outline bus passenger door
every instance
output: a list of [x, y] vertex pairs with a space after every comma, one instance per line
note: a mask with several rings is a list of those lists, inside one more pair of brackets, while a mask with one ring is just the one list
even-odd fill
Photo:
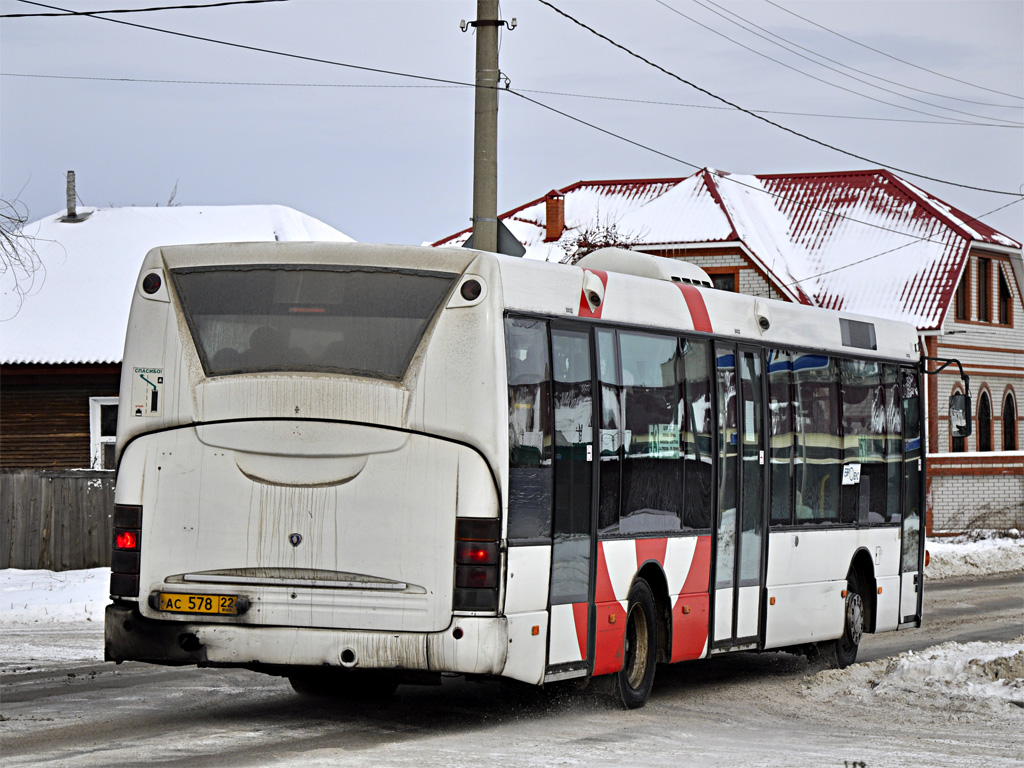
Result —
[[901, 530], [901, 582], [900, 627], [920, 627], [923, 597], [922, 586], [923, 576], [924, 500], [922, 467], [924, 451], [921, 426], [921, 400], [918, 374], [910, 368], [900, 368], [903, 417], [903, 490]]
[[716, 539], [713, 648], [759, 645], [762, 639], [761, 603], [765, 576], [766, 478], [765, 411], [763, 360], [759, 350], [723, 344], [716, 344], [719, 428], [718, 469], [719, 501], [716, 517]]
[[590, 330], [553, 327], [551, 332], [554, 438], [554, 513], [552, 537], [548, 665], [545, 682], [586, 675], [593, 656], [592, 619], [592, 580], [595, 540], [593, 535], [594, 407]]

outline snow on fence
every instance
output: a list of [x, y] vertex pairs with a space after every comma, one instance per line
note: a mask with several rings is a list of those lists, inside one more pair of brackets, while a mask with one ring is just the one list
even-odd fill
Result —
[[85, 470], [4, 469], [0, 475], [0, 568], [41, 569], [60, 571], [109, 566], [112, 532], [112, 516], [114, 496], [114, 472]]

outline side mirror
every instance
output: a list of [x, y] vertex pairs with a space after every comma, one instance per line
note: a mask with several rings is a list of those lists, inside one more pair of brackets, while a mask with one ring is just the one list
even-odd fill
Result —
[[955, 393], [949, 399], [949, 422], [952, 437], [964, 438], [970, 436], [972, 431], [971, 412], [971, 396], [961, 393]]

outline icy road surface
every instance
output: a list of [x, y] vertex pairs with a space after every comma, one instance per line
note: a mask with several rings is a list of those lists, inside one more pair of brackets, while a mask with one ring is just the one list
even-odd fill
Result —
[[608, 696], [567, 686], [547, 689], [453, 680], [435, 688], [401, 687], [389, 702], [352, 704], [305, 699], [293, 694], [286, 681], [237, 670], [176, 669], [129, 663], [118, 666], [101, 662], [105, 572], [1, 572], [0, 584], [0, 761], [4, 768], [27, 766], [274, 766], [304, 768], [324, 766], [452, 768], [463, 766], [747, 766], [761, 768], [1015, 767], [1024, 762], [1024, 584], [1018, 541], [1011, 550], [989, 544], [938, 547], [932, 554], [951, 574], [970, 573], [977, 578], [930, 578], [925, 588], [925, 627], [864, 637], [859, 663], [844, 671], [819, 669], [791, 654], [734, 654], [694, 663], [658, 667], [652, 698], [644, 709], [625, 712]]

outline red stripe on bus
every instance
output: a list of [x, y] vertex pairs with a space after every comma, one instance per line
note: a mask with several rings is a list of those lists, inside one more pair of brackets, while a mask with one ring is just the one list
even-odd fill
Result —
[[[593, 318], [601, 318], [604, 304], [604, 300], [597, 306], [596, 310], [592, 311], [586, 298], [585, 289], [581, 288], [580, 304], [578, 314], [579, 317]], [[588, 272], [598, 276], [606, 292], [608, 279], [606, 271], [584, 269], [584, 278]]]
[[707, 593], [709, 584], [711, 541], [711, 536], [698, 537], [694, 553], [688, 573], [680, 594]]
[[692, 320], [693, 324], [695, 330], [709, 333], [713, 332], [708, 312], [702, 296], [699, 290], [694, 286], [681, 283], [675, 283], [682, 293]]
[[626, 623], [626, 611], [618, 601], [596, 604], [596, 625], [594, 675], [609, 674], [621, 671], [623, 664], [624, 646]]
[[598, 547], [598, 560], [595, 590], [595, 603], [605, 603], [615, 600], [614, 590], [612, 585], [605, 555], [603, 542], [599, 542]]
[[573, 603], [572, 605], [577, 638], [579, 646], [581, 659], [587, 660], [588, 610], [589, 606], [586, 601], [582, 603]]
[[659, 539], [637, 539], [635, 543], [636, 547], [636, 560], [638, 569], [646, 562], [652, 560], [664, 567], [668, 538], [661, 538]]
[[708, 637], [709, 623], [709, 594], [705, 592], [700, 594], [686, 595], [680, 596], [672, 613], [672, 645], [671, 662], [696, 659], [702, 657]]

